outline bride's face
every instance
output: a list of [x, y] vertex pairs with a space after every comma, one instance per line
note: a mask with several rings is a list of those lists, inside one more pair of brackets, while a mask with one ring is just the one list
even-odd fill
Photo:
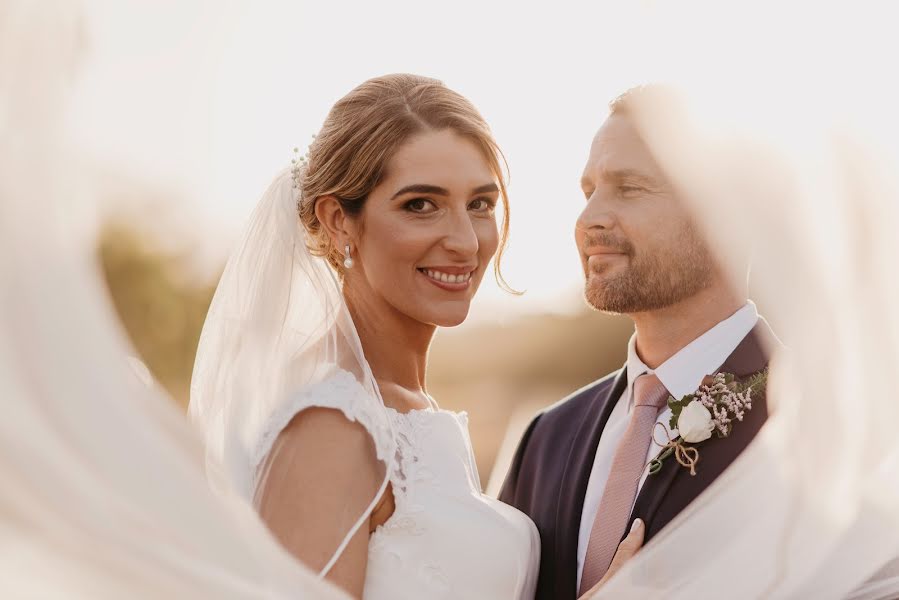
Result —
[[355, 238], [356, 264], [347, 275], [347, 284], [368, 286], [366, 292], [419, 322], [440, 326], [454, 326], [463, 322], [469, 311], [471, 301], [498, 246], [498, 234], [495, 211], [499, 196], [496, 179], [476, 145], [450, 130], [424, 132], [409, 140], [394, 156], [388, 165], [385, 178], [370, 194], [361, 213]]

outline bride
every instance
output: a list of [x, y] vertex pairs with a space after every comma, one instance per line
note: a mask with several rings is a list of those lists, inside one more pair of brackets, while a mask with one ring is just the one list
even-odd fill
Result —
[[464, 414], [439, 409], [425, 388], [428, 350], [436, 329], [462, 324], [492, 257], [500, 283], [499, 263], [508, 230], [507, 218], [498, 228], [495, 209], [500, 202], [508, 215], [508, 203], [500, 164], [501, 154], [483, 118], [467, 100], [434, 79], [398, 73], [366, 81], [336, 103], [308, 151], [275, 180], [262, 199], [241, 246], [228, 262], [204, 326], [193, 377], [190, 414], [205, 433], [210, 478], [216, 488], [234, 489], [252, 502], [271, 531], [294, 556], [357, 598], [532, 598], [540, 555], [537, 529], [524, 514], [482, 494]]

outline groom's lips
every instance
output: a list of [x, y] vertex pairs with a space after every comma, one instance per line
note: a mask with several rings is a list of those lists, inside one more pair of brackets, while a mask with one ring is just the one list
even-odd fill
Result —
[[588, 261], [592, 258], [596, 257], [596, 260], [601, 260], [604, 258], [611, 258], [617, 256], [627, 256], [627, 253], [619, 250], [611, 250], [591, 248], [584, 253]]
[[617, 249], [602, 247], [598, 247], [594, 246], [585, 250], [584, 260], [590, 271], [594, 271], [598, 272], [606, 267], [616, 263], [616, 258], [627, 258], [628, 253]]
[[596, 256], [604, 256], [625, 255], [626, 252], [617, 249], [598, 247], [593, 247], [585, 250], [585, 254], [587, 257]]

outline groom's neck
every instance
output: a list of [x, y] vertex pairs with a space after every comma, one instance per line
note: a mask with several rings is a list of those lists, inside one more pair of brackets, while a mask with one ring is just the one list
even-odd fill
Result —
[[745, 295], [737, 294], [723, 285], [717, 285], [706, 289], [693, 296], [678, 303], [661, 309], [628, 315], [634, 322], [636, 331], [636, 348], [639, 358], [651, 369], [655, 369], [683, 348], [719, 323], [731, 316], [747, 302]]

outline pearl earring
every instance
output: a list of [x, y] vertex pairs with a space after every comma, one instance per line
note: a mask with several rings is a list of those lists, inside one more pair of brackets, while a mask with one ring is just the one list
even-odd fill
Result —
[[345, 259], [343, 264], [346, 269], [349, 269], [353, 267], [354, 263], [353, 259], [351, 257], [350, 245], [346, 243], [345, 248]]

